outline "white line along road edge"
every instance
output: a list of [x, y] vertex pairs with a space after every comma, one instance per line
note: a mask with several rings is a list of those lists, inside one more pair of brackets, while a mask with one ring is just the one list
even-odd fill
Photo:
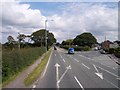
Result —
[[49, 58], [48, 62], [42, 75], [41, 78], [43, 78], [47, 70], [51, 57], [51, 56], [53, 52], [53, 48]]

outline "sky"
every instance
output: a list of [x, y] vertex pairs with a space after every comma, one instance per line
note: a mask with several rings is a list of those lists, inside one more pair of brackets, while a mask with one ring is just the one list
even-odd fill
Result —
[[[2, 2], [0, 6], [2, 6], [2, 9], [0, 9], [0, 16], [1, 20], [0, 31], [2, 35], [0, 35], [0, 38], [2, 42], [3, 43], [7, 42], [7, 38], [9, 35], [13, 36], [17, 41], [18, 32], [20, 33], [24, 33], [25, 35], [29, 35], [38, 30], [46, 28], [45, 27], [45, 20], [48, 20], [47, 25], [47, 29], [54, 34], [58, 42], [62, 42], [64, 40], [71, 38], [75, 38], [76, 36], [85, 32], [89, 32], [93, 34], [96, 38], [98, 42], [103, 42], [105, 39], [106, 36], [107, 40], [113, 41], [118, 40], [118, 2], [94, 2], [91, 0], [92, 2], [24, 2], [13, 0], [8, 1], [10, 2]], [[3, 0], [5, 1], [7, 0]]]

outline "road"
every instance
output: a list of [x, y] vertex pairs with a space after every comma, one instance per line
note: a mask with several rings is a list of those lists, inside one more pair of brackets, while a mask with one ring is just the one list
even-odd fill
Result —
[[120, 78], [118, 74], [119, 69], [119, 65], [115, 63], [112, 59], [107, 56], [109, 55], [101, 54], [97, 51], [79, 52], [75, 52], [75, 54], [70, 55], [66, 53], [68, 52], [57, 47], [57, 50], [53, 50], [50, 57], [48, 64], [42, 75], [31, 87], [32, 88], [80, 88], [81, 90], [85, 90], [89, 88], [98, 88], [97, 89], [100, 88], [108, 88], [112, 90], [118, 90], [120, 89], [119, 84]]

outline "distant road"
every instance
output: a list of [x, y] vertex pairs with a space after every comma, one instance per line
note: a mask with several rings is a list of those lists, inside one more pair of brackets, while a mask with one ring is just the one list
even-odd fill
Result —
[[[117, 90], [120, 89], [119, 85], [120, 78], [118, 74], [118, 64], [117, 64], [110, 58], [106, 55], [105, 54], [101, 54], [97, 51], [79, 52], [74, 53], [76, 54], [70, 55], [66, 53], [68, 52], [59, 48], [56, 49], [58, 50], [53, 50], [53, 51], [50, 58], [48, 65], [42, 77], [41, 77], [30, 87], [33, 88], [81, 88], [81, 90], [86, 90], [86, 88], [113, 88], [113, 90]], [[60, 65], [58, 68], [57, 70], [55, 66], [56, 63]], [[57, 78], [58, 80], [59, 83], [57, 83]]]

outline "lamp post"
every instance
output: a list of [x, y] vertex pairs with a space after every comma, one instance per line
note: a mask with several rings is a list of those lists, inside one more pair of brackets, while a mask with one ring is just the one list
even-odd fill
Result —
[[47, 41], [48, 37], [47, 36], [47, 22], [50, 21], [55, 21], [53, 20], [45, 20], [45, 41], [46, 53], [47, 51]]
[[47, 21], [49, 20], [45, 20], [45, 43], [46, 53], [47, 51]]

